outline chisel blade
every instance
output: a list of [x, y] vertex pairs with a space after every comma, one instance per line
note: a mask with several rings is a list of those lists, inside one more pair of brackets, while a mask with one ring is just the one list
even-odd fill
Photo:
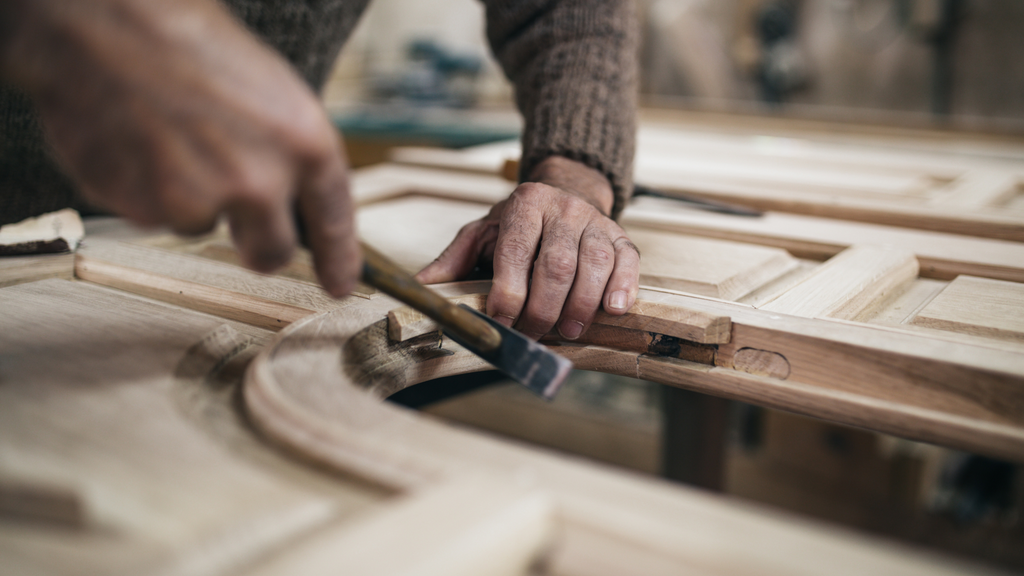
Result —
[[492, 325], [501, 335], [501, 343], [496, 349], [489, 351], [480, 350], [462, 340], [455, 334], [445, 328], [445, 334], [460, 345], [493, 365], [500, 371], [537, 394], [549, 400], [553, 398], [570, 373], [573, 367], [572, 362], [554, 352], [545, 346], [465, 305], [459, 305], [463, 308]]

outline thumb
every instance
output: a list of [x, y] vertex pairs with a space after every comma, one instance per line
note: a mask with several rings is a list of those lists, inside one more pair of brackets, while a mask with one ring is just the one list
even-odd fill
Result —
[[483, 244], [481, 240], [488, 226], [484, 221], [480, 220], [466, 225], [459, 232], [456, 237], [437, 259], [427, 266], [416, 275], [416, 279], [423, 284], [431, 284], [455, 281], [468, 275], [474, 269], [480, 257]]

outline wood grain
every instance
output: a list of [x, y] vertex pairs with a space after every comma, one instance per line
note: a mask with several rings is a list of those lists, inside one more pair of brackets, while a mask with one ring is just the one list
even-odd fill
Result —
[[937, 194], [931, 202], [932, 205], [969, 210], [975, 208], [997, 206], [1006, 201], [1020, 190], [1021, 175], [1008, 171], [996, 169], [978, 169], [966, 173]]
[[328, 480], [278, 455], [256, 440], [233, 405], [231, 392], [241, 372], [226, 367], [236, 359], [243, 360], [271, 337], [265, 330], [82, 282], [50, 280], [0, 289], [0, 479], [7, 512], [17, 507], [20, 518], [4, 515], [0, 546], [5, 574], [124, 574], [128, 573], [217, 575], [239, 571], [281, 546], [331, 521], [371, 511], [386, 495], [336, 478]]
[[868, 245], [858, 245], [845, 250], [822, 265], [798, 284], [767, 303], [758, 307], [762, 310], [807, 317], [853, 319], [887, 296], [897, 293], [918, 276], [918, 263], [913, 253], [888, 246]]
[[625, 225], [661, 229], [707, 237], [718, 238], [782, 248], [799, 257], [824, 260], [851, 246], [868, 243], [884, 244], [908, 250], [917, 256], [922, 277], [949, 280], [961, 274], [1024, 282], [1024, 244], [993, 239], [973, 238], [944, 233], [903, 229], [895, 227], [771, 212], [759, 218], [750, 218], [710, 213], [692, 210], [666, 199], [640, 197], [623, 212], [622, 220]]
[[363, 207], [357, 212], [356, 217], [360, 237], [366, 243], [373, 246], [411, 273], [417, 272], [437, 258], [453, 239], [462, 226], [487, 214], [489, 206], [442, 198], [434, 198], [417, 195]]
[[965, 276], [960, 276], [949, 284], [910, 320], [910, 324], [941, 330], [1002, 339], [1017, 342], [1024, 342], [1024, 284]]
[[85, 280], [269, 329], [276, 330], [315, 311], [335, 308], [340, 305], [316, 285], [284, 278], [262, 275], [237, 267], [197, 257], [139, 245], [93, 239], [76, 254], [76, 276]]
[[54, 254], [11, 256], [0, 257], [0, 288], [17, 284], [53, 278], [65, 279], [70, 280], [74, 275], [74, 267], [75, 255], [70, 253]]
[[798, 261], [783, 250], [725, 241], [712, 240], [639, 228], [627, 228], [627, 233], [642, 255], [640, 266], [640, 281], [642, 285], [661, 287], [728, 300], [739, 299], [767, 283], [795, 269], [798, 265]]
[[[551, 496], [558, 511], [556, 529], [558, 536], [542, 567], [557, 574], [621, 574], [641, 567], [645, 573], [768, 574], [816, 573], [842, 567], [852, 573], [890, 571], [927, 574], [958, 571], [959, 567], [906, 553], [877, 550], [845, 533], [840, 539], [822, 527], [762, 516], [764, 512], [748, 509], [708, 495], [639, 478], [490, 439], [411, 414], [381, 402], [373, 393], [385, 393], [385, 388], [366, 389], [362, 382], [349, 380], [347, 363], [369, 360], [388, 365], [400, 388], [433, 377], [479, 369], [482, 363], [464, 351], [444, 345], [455, 353], [442, 356], [416, 355], [408, 348], [379, 356], [344, 352], [339, 364], [337, 350], [351, 350], [348, 341], [371, 325], [381, 325], [375, 337], [380, 352], [390, 347], [382, 321], [389, 306], [384, 299], [365, 301], [343, 313], [333, 312], [307, 318], [286, 329], [281, 340], [261, 354], [246, 377], [245, 400], [255, 422], [268, 436], [326, 466], [376, 482], [409, 490], [476, 471], [529, 479]], [[643, 370], [648, 356], [573, 344], [558, 347], [582, 368], [636, 374]], [[696, 373], [726, 370], [675, 360], [663, 361], [696, 366]], [[435, 348], [437, 343], [420, 342], [424, 349]], [[366, 348], [372, 344], [364, 338], [359, 346]]]
[[[388, 336], [392, 341], [402, 342], [424, 334], [441, 330], [437, 323], [425, 315], [411, 308], [405, 306], [388, 311]], [[473, 294], [464, 296], [459, 296], [449, 299], [456, 305], [465, 305], [479, 311], [484, 311], [486, 304], [486, 295], [480, 294]]]
[[681, 306], [652, 301], [637, 300], [633, 307], [624, 314], [616, 316], [599, 310], [594, 320], [595, 324], [625, 328], [667, 335], [702, 344], [718, 344], [730, 342], [731, 324], [728, 315], [714, 314]]

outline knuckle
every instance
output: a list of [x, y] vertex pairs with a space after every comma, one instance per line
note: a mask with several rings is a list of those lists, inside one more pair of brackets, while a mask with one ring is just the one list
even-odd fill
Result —
[[597, 246], [592, 246], [583, 251], [580, 257], [581, 263], [598, 268], [604, 268], [612, 265], [615, 260], [614, 252], [607, 247]]
[[296, 107], [294, 115], [289, 118], [289, 122], [279, 128], [282, 132], [281, 137], [291, 146], [298, 156], [307, 160], [316, 161], [329, 157], [337, 145], [338, 136], [333, 129], [320, 108], [313, 103], [306, 103]]
[[497, 250], [496, 259], [499, 257], [507, 263], [513, 266], [523, 268], [528, 267], [532, 261], [534, 256], [534, 246], [523, 237], [517, 235], [513, 235], [505, 238]]
[[534, 182], [527, 182], [519, 185], [510, 196], [509, 200], [514, 210], [526, 207], [535, 208], [539, 208], [548, 202], [554, 189], [547, 185]]
[[558, 283], [569, 283], [574, 279], [577, 267], [577, 261], [575, 255], [559, 251], [555, 252], [545, 252], [538, 260], [538, 273], [543, 274], [545, 277]]

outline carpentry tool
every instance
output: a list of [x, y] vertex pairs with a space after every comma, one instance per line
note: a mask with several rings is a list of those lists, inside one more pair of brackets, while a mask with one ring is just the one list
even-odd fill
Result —
[[764, 212], [730, 203], [716, 201], [680, 192], [666, 192], [640, 184], [634, 184], [634, 196], [645, 195], [655, 197], [673, 199], [687, 204], [696, 209], [718, 213], [740, 216], [753, 217], [762, 217]]
[[547, 399], [552, 399], [572, 369], [572, 362], [553, 352], [546, 347], [466, 306], [457, 306], [420, 283], [410, 274], [386, 257], [364, 243], [362, 249], [364, 259], [362, 281], [403, 302], [437, 322], [448, 336], [465, 348], [493, 365], [506, 375]]

